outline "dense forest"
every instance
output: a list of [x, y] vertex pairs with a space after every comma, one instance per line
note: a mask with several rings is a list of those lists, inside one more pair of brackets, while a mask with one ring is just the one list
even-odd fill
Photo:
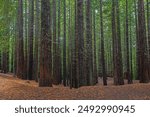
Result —
[[0, 3], [0, 72], [5, 74], [12, 73], [18, 78], [24, 80], [34, 80], [38, 83], [40, 87], [45, 87], [62, 84], [65, 86], [72, 88], [78, 88], [82, 86], [94, 86], [99, 82], [99, 78], [102, 78], [103, 85], [108, 85], [108, 79], [113, 79], [113, 85], [124, 85], [127, 80], [127, 84], [133, 84], [133, 80], [137, 80], [141, 83], [149, 83], [150, 79], [150, 0], [1, 0]]

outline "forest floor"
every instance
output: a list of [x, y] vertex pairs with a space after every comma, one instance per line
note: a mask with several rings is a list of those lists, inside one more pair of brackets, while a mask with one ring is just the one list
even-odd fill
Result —
[[53, 86], [51, 89], [50, 87], [42, 88], [38, 87], [38, 84], [34, 81], [27, 81], [18, 79], [9, 74], [5, 75], [4, 74], [0, 74], [0, 99], [3, 100], [120, 100], [140, 100], [149, 99], [150, 101], [150, 83], [146, 84], [141, 84], [137, 82], [139, 81], [134, 81], [134, 84], [130, 85], [127, 84], [122, 86], [113, 86], [112, 79], [113, 78], [109, 78], [108, 81], [108, 86], [105, 86], [105, 88], [102, 84], [102, 80], [100, 79], [99, 78], [100, 83], [95, 86], [83, 87], [82, 87], [78, 89], [71, 89], [68, 87], [64, 87], [61, 85], [57, 86]]

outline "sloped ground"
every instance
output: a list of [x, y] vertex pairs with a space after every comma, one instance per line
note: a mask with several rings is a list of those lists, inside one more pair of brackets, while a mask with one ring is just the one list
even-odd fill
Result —
[[104, 99], [102, 100], [109, 99], [124, 99], [150, 99], [150, 83], [148, 84], [139, 84], [138, 81], [134, 81], [134, 84], [132, 85], [117, 86], [113, 86], [112, 83], [112, 79], [110, 78], [108, 82], [109, 84], [108, 86], [104, 87], [101, 83], [102, 82], [100, 78], [100, 83], [96, 85], [97, 86], [83, 87], [82, 87], [78, 89], [71, 89], [71, 91], [68, 87], [64, 87], [61, 85], [57, 86], [53, 86], [53, 88], [48, 88], [50, 87], [44, 88], [40, 88], [36, 82], [32, 81], [28, 81], [22, 80], [15, 78], [11, 75], [8, 75], [0, 74], [0, 99], [8, 100], [47, 100], [51, 99], [55, 100], [60, 99], [64, 100], [65, 99], [78, 100], [82, 99], [91, 100], [95, 100]]

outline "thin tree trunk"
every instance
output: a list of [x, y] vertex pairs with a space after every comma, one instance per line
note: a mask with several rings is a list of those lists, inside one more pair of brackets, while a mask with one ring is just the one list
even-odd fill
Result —
[[60, 38], [61, 31], [60, 28], [61, 28], [60, 21], [60, 0], [58, 0], [58, 43], [57, 41], [58, 45], [58, 50], [57, 48], [58, 52], [58, 72], [57, 72], [59, 84], [61, 83], [62, 77], [62, 69], [61, 56], [61, 51]]
[[66, 82], [67, 78], [66, 73], [67, 72], [66, 69], [66, 0], [62, 1], [64, 2], [64, 33], [63, 46], [63, 82], [64, 86], [66, 86]]
[[59, 77], [57, 73], [59, 64], [58, 63], [58, 59], [57, 50], [58, 52], [57, 48], [58, 44], [57, 45], [56, 34], [56, 0], [53, 0], [53, 83], [58, 85], [59, 83]]
[[126, 71], [127, 69], [126, 74], [127, 72], [126, 76], [127, 74], [128, 84], [132, 84], [131, 76], [130, 69], [129, 56], [129, 25], [128, 12], [128, 0], [126, 0], [126, 55], [127, 59], [126, 57], [127, 68]]
[[35, 55], [34, 53], [33, 69], [34, 73], [33, 71], [33, 80], [34, 78], [37, 83], [39, 78], [39, 77], [38, 73], [39, 75], [39, 68], [38, 70], [39, 66], [39, 47], [40, 33], [40, 4], [39, 0], [36, 0], [35, 3], [35, 14], [36, 12], [35, 17], [35, 40], [34, 51]]
[[138, 1], [134, 0], [134, 4], [135, 16], [136, 32], [136, 46], [137, 44], [136, 49], [136, 79], [139, 80], [139, 75], [140, 77], [139, 72], [140, 74], [139, 67], [140, 61], [138, 56], [139, 52], [139, 40], [138, 27], [138, 23], [137, 10], [137, 2]]
[[25, 33], [24, 36], [25, 34], [24, 39], [25, 37], [24, 42], [24, 50], [25, 48], [24, 53], [24, 78], [27, 79], [27, 65], [28, 55], [28, 51], [27, 47], [28, 43], [28, 0], [25, 0], [25, 16], [24, 20], [25, 18], [24, 24], [25, 22], [24, 27], [25, 32], [24, 30]]
[[28, 54], [28, 60], [27, 65], [28, 63], [27, 67], [28, 71], [27, 69], [28, 74], [27, 77], [28, 80], [32, 80], [33, 78], [33, 37], [34, 23], [34, 0], [29, 0], [29, 28], [28, 32], [29, 30], [28, 35], [29, 33], [28, 38], [28, 52], [29, 56]]
[[94, 38], [93, 36], [94, 40], [94, 51], [93, 49], [94, 53], [94, 57], [93, 55], [94, 63], [93, 62], [94, 66], [93, 64], [93, 69], [94, 79], [93, 77], [95, 85], [97, 82], [98, 84], [98, 80], [97, 67], [96, 54], [96, 20], [95, 16], [96, 18], [95, 14], [95, 10], [94, 8], [93, 15], [93, 32]]
[[[150, 5], [150, 1], [148, 0], [147, 1], [147, 26], [148, 34], [147, 32], [148, 36], [147, 35], [148, 43], [148, 61], [149, 59], [148, 64], [150, 65], [150, 7], [149, 9]], [[149, 67], [149, 78], [150, 76], [150, 66]]]
[[[133, 44], [132, 39], [132, 17], [130, 13], [130, 19], [129, 17], [130, 25], [130, 31], [129, 29], [130, 35], [129, 33], [130, 37], [130, 66], [131, 80], [133, 84], [133, 61], [132, 52], [133, 54], [132, 50], [133, 52], [132, 47], [133, 47], [132, 42]], [[131, 11], [130, 10], [130, 12], [131, 12]]]
[[78, 43], [78, 17], [79, 19], [78, 15], [79, 13], [77, 12], [80, 12], [80, 6], [82, 6], [82, 2], [84, 1], [80, 0], [82, 1], [79, 0], [76, 0], [75, 3], [75, 46], [73, 60], [74, 58], [73, 63], [73, 86], [74, 88], [78, 88], [79, 86], [79, 69], [77, 68], [79, 68], [78, 53], [79, 44]]
[[16, 73], [18, 78], [22, 78], [23, 80], [24, 76], [24, 57], [23, 42], [23, 4], [22, 0], [18, 0], [18, 22], [17, 20], [18, 24], [17, 22], [18, 26], [17, 25], [18, 32], [17, 30], [18, 34], [18, 39], [17, 42], [18, 40], [17, 44], [18, 42], [17, 47], [17, 73]]

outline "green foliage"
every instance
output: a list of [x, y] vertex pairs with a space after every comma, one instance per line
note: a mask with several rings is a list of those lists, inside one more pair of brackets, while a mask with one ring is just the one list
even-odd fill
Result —
[[14, 39], [15, 30], [15, 26], [14, 23], [15, 25], [16, 13], [16, 2], [11, 0], [5, 0], [7, 1], [2, 0], [0, 4], [0, 28], [1, 26], [0, 31], [0, 49], [4, 51], [8, 51], [9, 49], [10, 39]]

